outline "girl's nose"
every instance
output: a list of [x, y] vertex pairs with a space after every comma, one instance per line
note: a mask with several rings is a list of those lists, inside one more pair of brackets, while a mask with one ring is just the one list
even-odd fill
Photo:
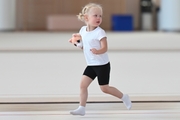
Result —
[[99, 19], [101, 19], [101, 16], [96, 17]]

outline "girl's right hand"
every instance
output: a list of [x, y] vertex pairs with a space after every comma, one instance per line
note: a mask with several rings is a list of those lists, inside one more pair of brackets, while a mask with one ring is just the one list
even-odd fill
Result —
[[80, 36], [80, 34], [79, 33], [76, 33], [72, 34], [72, 37]]
[[71, 39], [67, 40], [71, 43], [72, 43], [72, 39], [73, 37], [77, 37], [76, 36], [80, 34], [78, 33], [74, 33], [73, 35], [72, 33], [72, 37]]

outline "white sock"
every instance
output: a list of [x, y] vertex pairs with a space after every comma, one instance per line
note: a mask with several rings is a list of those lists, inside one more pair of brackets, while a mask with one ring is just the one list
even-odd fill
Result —
[[127, 109], [130, 110], [132, 106], [131, 100], [130, 99], [128, 95], [127, 94], [123, 94], [122, 100]]
[[78, 108], [72, 111], [70, 111], [70, 114], [75, 115], [79, 115], [84, 116], [85, 114], [85, 107], [83, 106], [79, 106]]

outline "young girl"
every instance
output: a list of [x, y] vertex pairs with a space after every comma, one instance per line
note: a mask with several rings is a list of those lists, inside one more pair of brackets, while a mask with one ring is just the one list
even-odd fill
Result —
[[[125, 105], [127, 109], [131, 109], [132, 104], [131, 103], [129, 96], [126, 94], [124, 94], [114, 87], [110, 86], [109, 87], [110, 68], [110, 64], [107, 52], [108, 49], [107, 40], [106, 34], [104, 30], [100, 27], [99, 26], [102, 22], [102, 13], [103, 15], [102, 7], [98, 4], [93, 3], [89, 3], [83, 8], [81, 13], [79, 13], [78, 17], [81, 21], [85, 22], [86, 26], [83, 26], [77, 34], [81, 35], [83, 43], [83, 50], [85, 58], [87, 63], [87, 67], [86, 67], [82, 76], [81, 82], [80, 85], [80, 104], [78, 108], [72, 111], [70, 111], [70, 114], [75, 115], [85, 115], [85, 108], [88, 95], [88, 91], [87, 89], [93, 80], [97, 77], [100, 88], [103, 92], [114, 96], [117, 97], [122, 100]], [[76, 34], [72, 34], [75, 35], [77, 35]]]

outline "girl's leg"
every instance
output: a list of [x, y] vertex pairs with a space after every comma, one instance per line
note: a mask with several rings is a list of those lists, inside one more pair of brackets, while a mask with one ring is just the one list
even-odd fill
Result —
[[114, 87], [112, 87], [108, 85], [100, 85], [101, 90], [105, 93], [109, 94], [121, 99], [123, 97], [123, 93], [116, 88]]
[[80, 85], [80, 106], [76, 109], [70, 112], [71, 114], [76, 115], [83, 115], [81, 116], [85, 115], [85, 109], [86, 103], [88, 96], [88, 86], [91, 84], [92, 80], [92, 79], [84, 75], [83, 74], [82, 79]]
[[122, 100], [125, 105], [127, 109], [131, 109], [132, 105], [129, 97], [127, 94], [124, 94], [116, 88], [114, 87], [112, 87], [108, 85], [100, 85], [101, 90], [105, 93], [112, 95], [118, 98], [122, 99]]
[[86, 102], [88, 97], [88, 86], [91, 84], [92, 80], [92, 79], [84, 75], [83, 74], [82, 79], [80, 85], [80, 106], [84, 106], [85, 107], [86, 106]]

